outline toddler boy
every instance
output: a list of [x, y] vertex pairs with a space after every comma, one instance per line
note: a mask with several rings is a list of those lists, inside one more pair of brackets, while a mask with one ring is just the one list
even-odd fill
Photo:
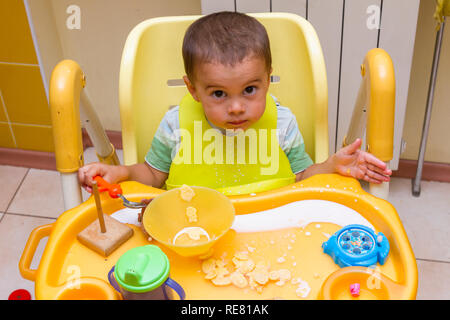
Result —
[[[183, 44], [183, 57], [186, 74], [183, 78], [189, 93], [178, 106], [168, 111], [162, 120], [143, 163], [127, 166], [114, 166], [97, 163], [89, 164], [79, 169], [79, 181], [90, 192], [94, 176], [99, 175], [111, 183], [132, 180], [159, 188], [166, 187], [170, 189], [184, 184], [210, 187], [229, 195], [259, 192], [276, 188], [322, 173], [337, 173], [374, 183], [388, 181], [392, 173], [383, 161], [360, 149], [361, 143], [360, 138], [340, 150], [322, 163], [314, 164], [306, 151], [295, 117], [289, 109], [282, 106], [268, 93], [272, 69], [270, 46], [265, 28], [255, 19], [245, 14], [233, 12], [219, 12], [202, 17], [193, 23], [186, 32]], [[205, 145], [204, 140], [214, 142]]]

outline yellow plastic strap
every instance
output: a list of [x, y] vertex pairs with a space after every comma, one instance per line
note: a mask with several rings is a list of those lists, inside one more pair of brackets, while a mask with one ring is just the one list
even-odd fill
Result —
[[450, 16], [450, 0], [436, 0], [436, 10], [434, 14], [434, 17], [439, 23], [437, 27], [438, 31], [440, 28], [440, 23], [444, 22], [444, 16]]
[[112, 144], [111, 143], [112, 151], [108, 156], [104, 157], [101, 156], [97, 153], [96, 152], [97, 157], [101, 163], [103, 163], [113, 165], [119, 165], [120, 163], [120, 162], [116, 153], [115, 146]]

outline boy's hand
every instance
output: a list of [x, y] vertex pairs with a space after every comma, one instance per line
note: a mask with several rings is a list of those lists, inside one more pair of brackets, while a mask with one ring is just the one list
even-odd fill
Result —
[[92, 191], [93, 178], [96, 176], [100, 176], [108, 182], [111, 183], [115, 183], [120, 181], [124, 179], [124, 170], [122, 166], [117, 166], [104, 164], [96, 162], [84, 166], [78, 170], [78, 178], [81, 185], [87, 192], [91, 193]]
[[149, 203], [154, 199], [142, 199], [141, 202], [142, 203], [147, 205], [146, 207], [142, 208], [140, 213], [138, 215], [138, 222], [142, 222], [143, 215]]
[[335, 154], [333, 156], [333, 160], [335, 171], [340, 174], [346, 176], [351, 176], [355, 178], [364, 180], [370, 183], [380, 183], [390, 181], [390, 176], [392, 172], [383, 161], [380, 160], [371, 154], [361, 150], [360, 149], [362, 141], [358, 138], [351, 144], [341, 149]]

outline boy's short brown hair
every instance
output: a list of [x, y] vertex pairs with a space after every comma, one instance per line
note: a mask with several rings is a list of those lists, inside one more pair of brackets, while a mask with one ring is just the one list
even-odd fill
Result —
[[189, 26], [184, 37], [182, 51], [184, 63], [185, 71], [190, 80], [194, 82], [194, 67], [196, 63], [213, 62], [232, 66], [240, 62], [247, 56], [252, 55], [263, 57], [268, 72], [271, 68], [272, 63], [269, 39], [266, 30], [262, 24], [254, 18], [242, 13], [225, 11], [207, 15], [197, 20]]

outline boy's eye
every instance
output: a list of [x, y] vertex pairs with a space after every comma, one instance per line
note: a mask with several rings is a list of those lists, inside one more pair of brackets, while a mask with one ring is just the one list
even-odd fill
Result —
[[245, 94], [250, 94], [250, 95], [255, 93], [256, 87], [254, 86], [249, 86], [245, 88], [244, 91]]
[[225, 96], [225, 93], [221, 90], [217, 90], [213, 91], [212, 95], [216, 98], [221, 98]]

